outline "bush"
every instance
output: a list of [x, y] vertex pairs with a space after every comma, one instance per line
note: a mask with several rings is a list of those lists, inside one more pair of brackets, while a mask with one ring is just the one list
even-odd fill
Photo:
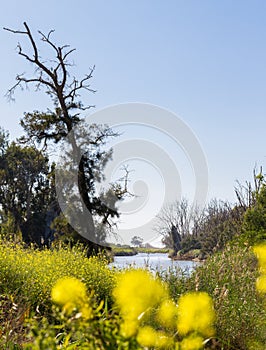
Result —
[[194, 290], [205, 291], [213, 298], [217, 317], [216, 322], [216, 332], [223, 349], [248, 349], [251, 342], [255, 339], [266, 345], [266, 314], [262, 298], [256, 291], [256, 280], [258, 276], [257, 261], [253, 253], [252, 248], [243, 248], [236, 245], [229, 245], [224, 251], [215, 255], [207, 260], [206, 263], [197, 269], [188, 282], [187, 288]]
[[266, 240], [266, 185], [264, 184], [261, 188], [259, 194], [258, 192], [255, 205], [247, 210], [244, 216], [243, 231], [244, 229], [244, 240], [252, 245]]

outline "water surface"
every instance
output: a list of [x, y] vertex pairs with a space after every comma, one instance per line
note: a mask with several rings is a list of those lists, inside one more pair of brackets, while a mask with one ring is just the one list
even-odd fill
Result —
[[133, 256], [114, 256], [114, 262], [109, 265], [118, 268], [126, 268], [132, 266], [137, 268], [141, 267], [143, 268], [147, 267], [152, 270], [166, 270], [170, 268], [178, 267], [182, 270], [186, 271], [190, 271], [198, 265], [198, 263], [191, 261], [182, 261], [176, 260], [174, 261], [168, 258], [168, 254], [162, 253], [156, 253], [150, 254], [144, 253], [140, 253]]

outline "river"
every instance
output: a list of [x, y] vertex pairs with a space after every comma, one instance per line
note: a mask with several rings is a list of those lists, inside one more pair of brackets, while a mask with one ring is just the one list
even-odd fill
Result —
[[199, 263], [191, 261], [182, 261], [176, 260], [174, 261], [168, 258], [168, 254], [160, 253], [149, 254], [145, 253], [138, 253], [137, 255], [131, 256], [114, 256], [114, 262], [109, 265], [118, 268], [126, 268], [132, 266], [137, 268], [142, 267], [147, 267], [151, 270], [166, 270], [170, 268], [179, 268], [184, 271], [188, 271], [189, 272], [193, 270]]

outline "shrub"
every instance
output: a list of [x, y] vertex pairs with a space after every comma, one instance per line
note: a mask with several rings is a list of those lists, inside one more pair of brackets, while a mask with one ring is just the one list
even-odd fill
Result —
[[206, 263], [197, 269], [188, 282], [188, 288], [192, 290], [206, 291], [213, 299], [217, 317], [216, 320], [216, 332], [223, 349], [248, 349], [248, 344], [254, 339], [256, 339], [264, 344], [266, 343], [266, 331], [265, 312], [262, 299], [256, 291], [256, 279], [258, 275], [257, 263], [255, 257], [251, 248], [243, 248], [236, 245], [228, 245], [224, 251], [215, 255], [207, 260]]
[[244, 216], [243, 231], [244, 229], [244, 238], [249, 244], [253, 245], [266, 240], [266, 184], [263, 184], [257, 196], [255, 205], [247, 210]]

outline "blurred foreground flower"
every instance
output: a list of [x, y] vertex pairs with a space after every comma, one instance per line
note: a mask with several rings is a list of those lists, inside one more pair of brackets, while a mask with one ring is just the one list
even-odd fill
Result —
[[214, 312], [213, 303], [211, 297], [207, 293], [201, 292], [193, 292], [181, 296], [179, 300], [178, 307], [178, 319], [177, 328], [180, 335], [186, 335], [192, 332], [196, 332], [204, 336], [209, 337], [214, 335], [214, 330], [212, 326], [214, 321], [215, 316]]
[[117, 304], [121, 312], [124, 322], [121, 328], [124, 336], [132, 336], [137, 332], [138, 323], [143, 316], [154, 307], [155, 307], [168, 297], [168, 294], [162, 282], [154, 277], [150, 273], [145, 270], [130, 270], [125, 272], [124, 272], [119, 276], [117, 285], [113, 292]]
[[89, 318], [91, 313], [90, 308], [87, 304], [88, 300], [86, 285], [79, 280], [75, 278], [71, 277], [66, 277], [57, 281], [52, 289], [51, 296], [53, 302], [58, 305], [61, 306], [66, 313], [70, 313], [76, 308], [82, 313], [85, 318]]
[[261, 244], [259, 245], [254, 247], [254, 252], [257, 257], [259, 264], [260, 271], [261, 273], [266, 275], [266, 244]]
[[173, 348], [174, 340], [164, 334], [153, 329], [152, 327], [148, 326], [144, 326], [144, 327], [140, 329], [138, 333], [137, 338], [138, 343], [146, 348], [147, 347], [151, 347], [167, 349]]
[[184, 338], [181, 342], [176, 348], [176, 350], [199, 350], [203, 348], [203, 341], [204, 341], [202, 337], [195, 335], [191, 335], [191, 336]]
[[266, 293], [266, 244], [262, 244], [254, 247], [254, 252], [256, 255], [259, 263], [259, 267], [261, 275], [258, 278], [256, 282], [256, 287], [258, 291], [262, 293]]
[[133, 320], [141, 318], [142, 314], [148, 309], [153, 307], [157, 305], [168, 296], [166, 290], [164, 286], [160, 280], [153, 277], [150, 273], [145, 270], [131, 270], [123, 273], [121, 275], [118, 279], [118, 283], [113, 293], [117, 304], [121, 311], [122, 315]]
[[173, 301], [169, 300], [164, 300], [160, 306], [157, 312], [157, 318], [159, 322], [167, 327], [171, 328], [175, 327], [177, 315], [177, 311], [178, 311], [177, 307]]

